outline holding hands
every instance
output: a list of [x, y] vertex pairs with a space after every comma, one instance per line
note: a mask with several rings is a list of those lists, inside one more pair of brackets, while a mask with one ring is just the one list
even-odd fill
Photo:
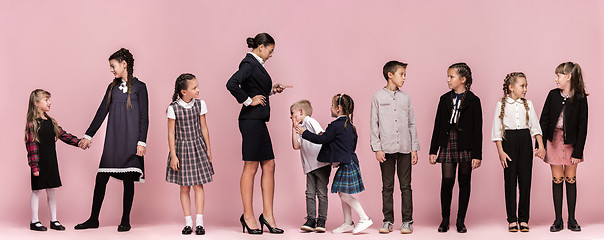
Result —
[[[539, 148], [534, 150], [535, 154], [535, 156], [540, 157], [538, 158], [544, 159], [546, 154], [546, 150], [542, 147]], [[572, 159], [571, 160], [572, 162]]]
[[78, 143], [78, 147], [79, 147], [84, 150], [89, 149], [91, 145], [91, 141], [85, 138], [81, 139]]

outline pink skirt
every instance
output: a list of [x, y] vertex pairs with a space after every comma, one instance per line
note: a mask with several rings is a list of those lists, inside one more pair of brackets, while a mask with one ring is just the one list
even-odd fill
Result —
[[[563, 133], [563, 129], [555, 129], [553, 137], [553, 141], [547, 141], [547, 147], [546, 156], [544, 160], [547, 163], [553, 165], [573, 165], [571, 161], [571, 156], [574, 149], [574, 144], [564, 144]], [[579, 161], [583, 163], [583, 158]]]

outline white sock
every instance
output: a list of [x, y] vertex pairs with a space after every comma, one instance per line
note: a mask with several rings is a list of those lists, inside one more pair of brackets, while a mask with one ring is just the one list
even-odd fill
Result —
[[192, 227], [192, 217], [190, 216], [185, 216], [186, 226]]
[[365, 219], [363, 220], [369, 219], [362, 207], [359, 201], [351, 195], [350, 194], [342, 193], [340, 191], [339, 195], [343, 202], [344, 201], [356, 212], [360, 219]]
[[203, 214], [197, 214], [196, 219], [196, 226], [203, 226]]
[[39, 195], [41, 191], [39, 190], [33, 190], [31, 196], [30, 200], [31, 214], [31, 223], [34, 223], [39, 221], [38, 215], [39, 201]]
[[342, 195], [340, 195], [342, 207], [342, 209], [344, 217], [344, 223], [349, 225], [353, 224], [352, 218], [351, 215], [351, 208], [349, 204], [342, 198]]
[[51, 221], [57, 221], [57, 209], [56, 198], [55, 189], [46, 189], [48, 205], [49, 207], [51, 217]]

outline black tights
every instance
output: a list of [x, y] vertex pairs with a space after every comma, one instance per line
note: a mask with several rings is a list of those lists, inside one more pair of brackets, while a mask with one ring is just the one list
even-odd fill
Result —
[[118, 174], [104, 173], [99, 172], [96, 176], [96, 181], [94, 191], [92, 207], [90, 218], [87, 222], [98, 222], [101, 206], [104, 199], [105, 194], [106, 190], [106, 186], [110, 177], [112, 176], [122, 180], [124, 188], [123, 201], [123, 211], [120, 225], [129, 225], [130, 219], [130, 214], [132, 206], [134, 195], [134, 180], [138, 177], [138, 173], [122, 173]]
[[464, 223], [469, 202], [470, 194], [470, 187], [472, 167], [470, 162], [464, 162], [462, 163], [442, 163], [442, 172], [441, 195], [441, 207], [443, 222], [449, 222], [453, 188], [455, 183], [456, 168], [459, 164], [458, 172], [459, 194], [457, 221], [458, 225]]

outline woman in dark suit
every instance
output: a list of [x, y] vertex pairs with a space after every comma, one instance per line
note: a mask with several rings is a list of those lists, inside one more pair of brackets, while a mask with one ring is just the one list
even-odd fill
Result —
[[262, 230], [258, 229], [254, 219], [253, 204], [252, 204], [254, 179], [259, 165], [262, 170], [261, 180], [263, 203], [263, 212], [259, 218], [261, 227], [266, 226], [271, 233], [284, 233], [276, 225], [273, 214], [274, 178], [275, 163], [271, 140], [266, 124], [270, 117], [270, 111], [269, 96], [276, 93], [280, 93], [286, 88], [291, 87], [278, 84], [273, 85], [270, 77], [264, 67], [264, 63], [271, 57], [275, 46], [275, 40], [267, 33], [259, 33], [253, 38], [247, 38], [248, 47], [252, 49], [239, 64], [239, 70], [228, 80], [226, 87], [239, 103], [243, 104], [238, 118], [240, 131], [242, 136], [242, 154], [244, 162], [244, 166], [240, 182], [241, 193], [244, 211], [240, 219], [243, 231], [247, 230], [249, 234], [262, 234]]

